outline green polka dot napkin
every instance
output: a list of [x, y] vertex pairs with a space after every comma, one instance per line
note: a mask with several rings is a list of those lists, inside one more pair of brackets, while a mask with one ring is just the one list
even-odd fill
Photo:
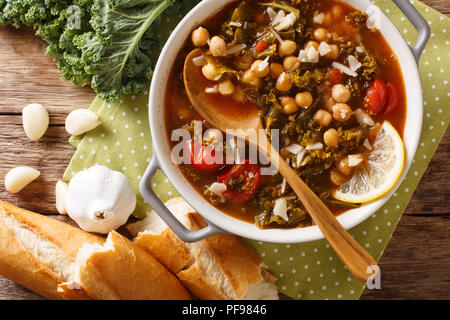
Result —
[[[396, 193], [383, 207], [364, 222], [349, 231], [355, 238], [376, 260], [380, 258], [416, 187], [449, 124], [450, 116], [450, 90], [448, 74], [450, 70], [450, 19], [417, 1], [413, 2], [431, 26], [432, 36], [420, 62], [420, 69], [423, 83], [424, 97], [424, 119], [422, 136], [415, 160], [407, 176]], [[152, 146], [148, 122], [148, 91], [140, 95], [124, 97], [120, 102], [111, 104], [95, 99], [90, 108], [101, 117], [103, 124], [83, 137], [70, 140], [78, 148], [65, 173], [65, 179], [69, 180], [77, 172], [98, 163], [123, 172], [128, 177], [138, 196], [138, 203], [134, 216], [143, 218], [151, 209], [139, 195], [138, 185], [142, 175], [151, 158]], [[281, 292], [295, 299], [358, 299], [365, 285], [351, 275], [325, 240], [301, 244], [272, 244], [253, 241], [249, 241], [278, 279], [278, 287]], [[395, 23], [408, 42], [414, 43], [417, 37], [417, 32], [392, 1], [374, 1]], [[154, 189], [163, 201], [176, 196], [176, 192], [165, 177], [160, 172], [152, 182]], [[173, 27], [180, 17], [166, 17], [166, 30]], [[162, 39], [167, 38], [168, 32], [161, 30]]]

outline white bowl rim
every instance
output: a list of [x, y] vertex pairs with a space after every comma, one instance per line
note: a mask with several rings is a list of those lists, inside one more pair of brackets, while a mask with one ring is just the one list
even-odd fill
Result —
[[[208, 221], [224, 231], [250, 239], [273, 243], [300, 243], [323, 239], [323, 234], [317, 226], [288, 229], [260, 229], [253, 225], [232, 217], [222, 212], [210, 204], [194, 189], [181, 172], [179, 168], [170, 161], [163, 111], [166, 85], [173, 62], [192, 29], [225, 5], [236, 0], [204, 0], [188, 13], [177, 26], [165, 44], [155, 69], [150, 90], [149, 103], [149, 113], [150, 125], [153, 143], [153, 156], [157, 157], [161, 169], [181, 196]], [[395, 193], [397, 189], [404, 180], [413, 160], [418, 147], [422, 127], [423, 111], [423, 102], [422, 89], [418, 67], [412, 52], [400, 33], [388, 18], [381, 11], [381, 32], [397, 56], [401, 67], [406, 89], [407, 101], [407, 118], [404, 130], [404, 139], [406, 154], [405, 166], [402, 174], [396, 185], [382, 198], [358, 208], [349, 210], [338, 216], [338, 220], [346, 230], [359, 224], [371, 216], [383, 206]], [[364, 11], [374, 5], [368, 0], [342, 0], [355, 8]]]

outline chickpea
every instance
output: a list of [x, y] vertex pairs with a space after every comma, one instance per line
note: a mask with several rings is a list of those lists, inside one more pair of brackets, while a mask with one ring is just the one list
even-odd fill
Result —
[[250, 68], [251, 72], [255, 74], [256, 77], [262, 78], [266, 77], [269, 73], [270, 69], [268, 63], [262, 60], [258, 60], [254, 61]]
[[233, 82], [231, 80], [227, 79], [226, 80], [220, 81], [218, 85], [218, 90], [220, 94], [226, 96], [231, 95], [233, 94], [235, 90], [235, 86]]
[[328, 127], [332, 120], [332, 117], [330, 113], [326, 111], [321, 109], [316, 112], [314, 116], [314, 121], [323, 127]]
[[346, 182], [346, 178], [340, 172], [336, 170], [332, 170], [330, 173], [330, 180], [335, 186], [339, 186], [345, 183]]
[[329, 59], [336, 60], [339, 56], [340, 54], [338, 45], [332, 44], [330, 45], [329, 46], [331, 51], [324, 56]]
[[246, 70], [242, 76], [241, 81], [241, 82], [245, 83], [249, 85], [257, 88], [261, 86], [262, 82], [261, 78], [257, 77], [254, 73], [249, 70]]
[[335, 104], [332, 108], [333, 114], [333, 118], [337, 121], [344, 122], [348, 120], [352, 116], [353, 112], [349, 105], [344, 103], [337, 103], [339, 104]]
[[217, 79], [220, 75], [220, 74], [216, 69], [216, 68], [213, 64], [209, 63], [202, 67], [202, 73], [206, 79], [213, 81], [217, 80]]
[[284, 40], [279, 46], [278, 52], [280, 57], [282, 57], [290, 55], [294, 53], [296, 49], [296, 44], [294, 41], [290, 40]]
[[236, 87], [232, 96], [234, 100], [240, 103], [245, 103], [247, 100], [247, 98], [244, 92], [240, 87]]
[[309, 41], [308, 42], [305, 46], [305, 49], [310, 49], [308, 48], [313, 47], [317, 50], [318, 50], [320, 45], [315, 41], [311, 41], [313, 40]]
[[290, 72], [296, 69], [300, 66], [300, 60], [297, 58], [299, 57], [291, 56], [286, 56], [283, 61], [283, 65], [284, 69], [288, 72]]
[[313, 99], [313, 98], [310, 92], [306, 91], [304, 92], [300, 92], [296, 94], [295, 99], [296, 104], [300, 107], [304, 108], [305, 109], [312, 105]]
[[326, 41], [328, 38], [328, 30], [324, 28], [317, 28], [319, 29], [314, 30], [314, 36], [316, 40], [321, 41]]
[[344, 12], [343, 13], [343, 8], [339, 5], [334, 5], [331, 10], [331, 12], [334, 18], [338, 18], [337, 19], [342, 17]]
[[240, 70], [244, 71], [250, 68], [254, 60], [252, 55], [247, 53], [246, 53], [242, 55], [241, 55], [236, 58], [234, 63], [236, 67]]
[[297, 112], [298, 108], [297, 103], [296, 105], [295, 99], [289, 96], [283, 96], [285, 97], [281, 97], [280, 101], [283, 107], [283, 112], [288, 115], [292, 114], [296, 112]]
[[348, 157], [344, 157], [338, 164], [337, 167], [341, 173], [347, 176], [351, 175], [353, 170], [352, 169], [349, 165]]
[[289, 91], [292, 87], [292, 81], [290, 76], [285, 72], [283, 72], [278, 78], [276, 83], [276, 87], [278, 91], [284, 92]]
[[338, 134], [337, 130], [332, 128], [333, 129], [329, 129], [324, 133], [323, 137], [325, 144], [329, 147], [337, 147], [338, 145]]
[[344, 103], [348, 102], [351, 96], [351, 93], [349, 89], [345, 86], [341, 84], [337, 84], [332, 87], [332, 96], [335, 101], [340, 103]]
[[218, 36], [214, 36], [211, 40], [209, 45], [211, 54], [214, 56], [226, 56], [227, 46], [226, 42], [220, 37]]
[[279, 79], [278, 78], [285, 70], [283, 66], [279, 63], [273, 62], [272, 64], [271, 62], [269, 69], [270, 67], [270, 76], [275, 79]]
[[210, 38], [208, 30], [202, 27], [200, 27], [198, 28], [192, 32], [192, 41], [194, 45], [198, 47], [205, 46]]

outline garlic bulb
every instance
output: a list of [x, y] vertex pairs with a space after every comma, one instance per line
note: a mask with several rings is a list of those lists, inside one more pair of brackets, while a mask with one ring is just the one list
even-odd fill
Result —
[[66, 196], [65, 205], [68, 214], [83, 230], [106, 234], [110, 231], [116, 229], [125, 223], [136, 207], [136, 196], [126, 176], [120, 172], [112, 170], [104, 166], [96, 165], [75, 175], [70, 182]]

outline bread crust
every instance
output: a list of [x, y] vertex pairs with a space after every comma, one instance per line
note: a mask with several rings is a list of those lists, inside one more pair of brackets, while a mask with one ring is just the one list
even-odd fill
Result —
[[141, 300], [186, 300], [190, 299], [190, 295], [174, 275], [173, 275], [154, 258], [142, 249], [126, 238], [113, 230], [109, 235], [107, 241], [106, 250], [94, 252], [81, 264], [80, 271], [80, 283], [89, 296], [100, 299]]
[[[13, 230], [8, 224], [4, 218], [0, 215], [0, 275], [5, 277], [49, 299], [87, 299], [81, 292], [73, 291], [68, 295], [63, 292], [57, 290], [60, 283], [65, 281], [53, 271], [43, 264], [41, 260], [33, 255], [30, 251], [23, 247], [20, 241], [16, 236]], [[26, 210], [20, 208], [0, 200], [0, 214], [6, 214], [11, 217], [21, 225], [53, 243], [59, 248], [68, 256], [75, 259], [78, 249], [85, 243], [95, 243], [102, 244], [104, 239], [88, 233], [67, 224], [45, 216]]]
[[[132, 235], [136, 236], [135, 243], [143, 248], [157, 259], [178, 277], [185, 287], [196, 296], [201, 299], [215, 300], [240, 299], [244, 298], [251, 285], [266, 281], [272, 284], [277, 280], [262, 267], [263, 261], [259, 256], [247, 243], [235, 236], [226, 234], [215, 235], [195, 243], [189, 244], [182, 241], [167, 227], [159, 233], [155, 233], [150, 230], [145, 230], [145, 223], [141, 223], [137, 229], [137, 225], [131, 226], [128, 229]], [[183, 198], [174, 198], [165, 203], [167, 207], [178, 217], [183, 210], [187, 219], [184, 224], [190, 231], [195, 231], [205, 227], [206, 223], [201, 216], [186, 204]], [[157, 214], [153, 212], [149, 214]]]

